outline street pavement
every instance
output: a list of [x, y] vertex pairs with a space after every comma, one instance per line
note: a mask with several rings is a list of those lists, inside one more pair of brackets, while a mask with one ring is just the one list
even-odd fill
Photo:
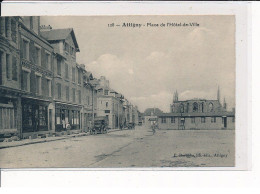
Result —
[[137, 126], [135, 130], [129, 130], [115, 131], [110, 133], [77, 137], [53, 141], [8, 148], [0, 149], [0, 167], [3, 168], [120, 168], [125, 167], [129, 168], [148, 167], [230, 167], [235, 165], [235, 130], [159, 130], [153, 135], [152, 130], [142, 126]]

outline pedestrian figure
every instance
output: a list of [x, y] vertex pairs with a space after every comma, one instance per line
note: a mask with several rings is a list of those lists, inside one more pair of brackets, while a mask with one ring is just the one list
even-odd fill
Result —
[[66, 123], [66, 128], [67, 134], [70, 134], [71, 126], [69, 122]]
[[62, 121], [63, 130], [66, 130], [66, 123], [64, 119]]
[[155, 131], [156, 126], [155, 122], [153, 122], [152, 126], [153, 136], [155, 134], [156, 130]]

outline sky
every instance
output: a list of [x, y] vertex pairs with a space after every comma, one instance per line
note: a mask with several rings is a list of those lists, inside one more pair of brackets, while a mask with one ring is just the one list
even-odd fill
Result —
[[[95, 77], [105, 76], [110, 82], [110, 87], [124, 95], [129, 101], [138, 106], [139, 109], [142, 113], [146, 108], [157, 107], [166, 112], [170, 112], [170, 105], [173, 99], [173, 94], [177, 89], [179, 96], [179, 100], [186, 100], [194, 98], [199, 98], [213, 100], [217, 99], [217, 88], [220, 87], [221, 103], [225, 97], [227, 104], [230, 111], [235, 105], [235, 20], [234, 16], [88, 16], [51, 17], [41, 17], [41, 25], [51, 25], [53, 29], [64, 28], [73, 28], [75, 33], [80, 50], [77, 54], [77, 62], [86, 65], [86, 70], [92, 72]], [[123, 23], [128, 23], [141, 24], [141, 27], [122, 27]], [[167, 26], [167, 23], [178, 24], [182, 24], [182, 26]], [[184, 23], [188, 24], [193, 23], [199, 24], [194, 26], [183, 26]], [[113, 23], [121, 26], [108, 27], [108, 25]], [[147, 23], [158, 24], [158, 26], [147, 25]]]

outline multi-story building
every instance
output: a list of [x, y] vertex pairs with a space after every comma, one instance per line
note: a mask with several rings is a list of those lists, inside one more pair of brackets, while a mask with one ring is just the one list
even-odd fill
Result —
[[218, 89], [217, 96], [217, 100], [195, 99], [181, 101], [178, 99], [178, 95], [177, 90], [175, 93], [173, 103], [170, 107], [172, 113], [165, 113], [158, 115], [159, 119], [159, 127], [162, 129], [235, 129], [235, 111], [227, 111], [227, 105], [224, 99], [223, 106], [220, 102], [220, 93]]
[[108, 120], [109, 126], [109, 128], [119, 128], [121, 124], [122, 126], [124, 121], [123, 99], [123, 95], [120, 94], [109, 87], [109, 82], [103, 75], [99, 80], [99, 85], [96, 87], [97, 91], [97, 116], [106, 116]]
[[53, 127], [54, 109], [52, 102], [53, 92], [53, 46], [40, 36], [40, 17], [21, 17], [21, 37], [20, 44], [21, 58], [20, 62], [21, 66], [21, 89], [23, 92], [21, 101], [22, 107], [22, 130], [23, 136], [29, 136], [50, 133], [50, 131], [54, 131]]
[[91, 83], [94, 79], [92, 73], [85, 70], [83, 73], [83, 80], [84, 84], [83, 95], [83, 101], [84, 111], [83, 109], [84, 115], [84, 121], [83, 128], [85, 132], [89, 131], [92, 126], [93, 128], [93, 123], [95, 115], [96, 107], [95, 108], [96, 98], [96, 92], [95, 85], [91, 85], [93, 84]]
[[18, 17], [0, 17], [0, 136], [4, 137], [10, 135], [17, 134], [21, 135], [22, 129], [21, 122], [22, 118], [21, 111], [22, 106], [21, 105], [21, 83], [20, 52], [20, 36], [21, 26], [19, 22], [20, 18]]
[[66, 129], [66, 123], [70, 123], [73, 130], [81, 130], [88, 131], [93, 125], [93, 121], [96, 116], [107, 116], [110, 128], [116, 128], [123, 124], [133, 120], [138, 120], [137, 111], [123, 96], [109, 87], [109, 81], [102, 77], [99, 79], [95, 79], [92, 74], [85, 69], [85, 65], [76, 63], [76, 54], [80, 50], [74, 32], [72, 28], [62, 29], [54, 29], [50, 26], [40, 26], [40, 17], [32, 16], [33, 17], [26, 16], [24, 17], [1, 17], [0, 20], [0, 124], [0, 136], [6, 137], [16, 134], [23, 138], [30, 136], [35, 137], [62, 131]]
[[73, 28], [61, 29], [54, 29], [50, 26], [41, 26], [41, 35], [53, 46], [55, 55], [54, 62], [54, 84], [55, 92], [54, 96], [55, 110], [55, 130], [60, 131], [65, 130], [66, 123], [70, 123], [72, 129], [82, 130], [83, 121], [83, 104], [82, 95], [84, 87], [83, 78], [83, 74], [86, 68], [76, 63], [76, 53], [80, 51], [75, 35]]

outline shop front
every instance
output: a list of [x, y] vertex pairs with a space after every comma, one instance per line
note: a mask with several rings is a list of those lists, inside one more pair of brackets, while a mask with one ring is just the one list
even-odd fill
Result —
[[38, 134], [47, 133], [49, 130], [49, 126], [48, 111], [48, 107], [50, 103], [51, 102], [40, 101], [42, 100], [26, 99], [22, 99], [22, 132], [24, 136], [26, 136], [32, 134]]
[[66, 125], [68, 122], [71, 126], [71, 130], [78, 130], [81, 128], [81, 124], [82, 116], [80, 112], [81, 111], [81, 107], [79, 106], [70, 105], [58, 103], [56, 103], [55, 106], [55, 128], [56, 132], [66, 131]]
[[20, 134], [19, 125], [19, 116], [17, 111], [19, 111], [19, 98], [12, 98], [8, 97], [0, 96], [0, 138], [3, 137], [14, 135], [18, 135]]

